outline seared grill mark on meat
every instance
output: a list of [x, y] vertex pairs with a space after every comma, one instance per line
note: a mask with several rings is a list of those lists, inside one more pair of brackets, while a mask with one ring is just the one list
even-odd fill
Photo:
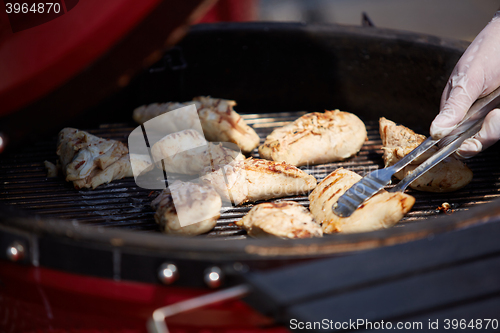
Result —
[[205, 174], [202, 178], [204, 182], [211, 184], [215, 188], [225, 201], [230, 201], [238, 205], [245, 202], [263, 200], [299, 194], [308, 192], [316, 186], [316, 178], [295, 167], [287, 164], [264, 160], [249, 158], [243, 161], [237, 161], [224, 168], [220, 168], [213, 172]]
[[[342, 174], [336, 173], [332, 173], [326, 177], [322, 182], [323, 183], [329, 182], [328, 184], [321, 189], [321, 194], [319, 195], [323, 195], [327, 190], [333, 186], [335, 186], [335, 184], [343, 178]], [[340, 168], [338, 169], [342, 169], [344, 168]]]
[[[336, 195], [342, 191], [342, 189], [339, 189], [336, 191], [329, 197], [327, 201], [331, 200], [332, 198], [336, 196]], [[364, 206], [363, 204], [362, 206]]]
[[279, 163], [271, 161], [261, 160], [255, 160], [250, 158], [250, 159], [245, 160], [249, 163], [245, 163], [245, 170], [260, 172], [265, 172], [275, 174], [283, 174], [290, 177], [297, 178], [301, 178], [303, 175], [297, 172], [303, 171], [295, 167], [284, 162]]
[[[304, 134], [300, 136], [298, 134], [296, 139], [289, 142], [288, 145], [291, 145], [297, 142], [307, 136], [311, 134], [312, 133], [305, 133], [305, 131], [300, 134]], [[279, 146], [279, 143], [278, 144]]]
[[86, 161], [83, 161], [79, 162], [79, 163], [75, 165], [75, 168], [76, 170], [80, 168], [85, 162]]
[[340, 232], [361, 232], [370, 231], [391, 226], [398, 222], [412, 207], [415, 199], [408, 195], [400, 192], [392, 193], [381, 191], [361, 205], [350, 217], [342, 218], [333, 213], [332, 208], [339, 196], [339, 193], [348, 189], [361, 179], [361, 176], [345, 169], [339, 168], [326, 177], [309, 196], [310, 204], [310, 209], [316, 220], [322, 223], [323, 232], [327, 233]]
[[247, 136], [249, 131], [238, 124], [242, 119], [240, 115], [235, 116], [231, 114], [232, 109], [228, 109], [228, 111], [221, 113], [219, 113], [219, 121], [217, 122], [221, 123], [223, 121], [227, 122], [231, 127], [237, 131], [242, 135]]
[[345, 159], [358, 152], [366, 139], [366, 129], [363, 123], [359, 118], [352, 114], [336, 110], [323, 113], [312, 113], [306, 114], [284, 127], [275, 129], [266, 139], [263, 145], [259, 146], [259, 153], [261, 157], [276, 161], [284, 161], [290, 164], [298, 166], [309, 164], [316, 164], [332, 162]]

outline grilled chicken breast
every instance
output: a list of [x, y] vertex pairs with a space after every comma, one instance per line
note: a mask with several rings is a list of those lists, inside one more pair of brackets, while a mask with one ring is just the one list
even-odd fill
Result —
[[264, 203], [254, 206], [242, 219], [236, 222], [237, 225], [243, 227], [251, 237], [269, 237], [292, 238], [304, 238], [321, 237], [323, 233], [321, 227], [315, 223], [312, 214], [304, 207], [296, 202], [290, 201], [284, 202]]
[[[205, 136], [208, 141], [223, 142], [230, 142], [236, 144], [240, 148], [243, 153], [248, 153], [258, 146], [259, 142], [259, 138], [255, 131], [249, 126], [233, 108], [237, 103], [234, 101], [201, 96], [193, 99], [193, 101], [181, 103], [173, 102], [160, 104], [156, 103], [140, 107], [134, 110], [133, 115], [134, 120], [141, 124], [159, 115], [191, 104], [195, 104]], [[195, 119], [177, 119], [174, 123], [164, 124], [170, 133], [176, 132], [186, 128], [186, 124], [195, 122]]]
[[383, 190], [368, 200], [349, 217], [344, 218], [340, 217], [333, 213], [332, 208], [342, 194], [363, 177], [351, 171], [341, 168], [339, 168], [322, 180], [309, 196], [310, 204], [309, 208], [317, 223], [322, 224], [323, 233], [332, 233], [339, 232], [350, 233], [371, 231], [390, 227], [397, 223], [412, 207], [415, 201], [414, 197], [400, 192], [390, 193]]
[[[471, 170], [461, 161], [454, 156], [450, 156], [421, 176], [409, 185], [413, 189], [421, 191], [434, 192], [448, 192], [457, 190], [467, 185], [472, 180], [473, 174]], [[397, 125], [393, 122], [384, 118], [380, 118], [379, 123], [384, 152], [383, 157], [386, 166], [393, 165], [423, 142], [427, 137], [417, 134], [405, 126]], [[437, 151], [438, 147], [433, 147], [394, 176], [401, 180], [407, 175], [413, 172], [420, 164]]]
[[83, 188], [92, 188], [94, 189], [100, 185], [108, 183], [114, 180], [121, 179], [127, 177], [133, 177], [133, 174], [130, 162], [129, 154], [126, 154], [116, 161], [104, 169], [96, 168], [88, 176], [83, 179], [73, 180], [73, 183], [76, 189]]
[[307, 193], [315, 187], [317, 182], [314, 176], [310, 175], [299, 169], [289, 164], [259, 159], [248, 158], [242, 161], [236, 161], [223, 167], [206, 170], [206, 174], [200, 178], [207, 184], [214, 187], [216, 191], [220, 194], [223, 200], [238, 205], [247, 202], [251, 202]]
[[62, 170], [66, 180], [74, 183], [75, 188], [95, 188], [100, 185], [116, 179], [133, 176], [132, 170], [130, 164], [127, 147], [119, 141], [100, 138], [84, 131], [72, 128], [65, 128], [59, 133], [58, 142], [57, 155], [59, 156]]
[[259, 146], [259, 154], [261, 158], [282, 162], [297, 166], [326, 163], [342, 160], [352, 156], [360, 150], [367, 136], [365, 125], [357, 116], [351, 113], [335, 110], [322, 113], [315, 112], [306, 114], [286, 126], [274, 130], [266, 139], [263, 145]]
[[[221, 199], [215, 190], [207, 186], [193, 183], [176, 181], [170, 187], [170, 191], [164, 189], [159, 196], [153, 200], [151, 204], [152, 208], [156, 210], [154, 217], [156, 221], [160, 226], [163, 232], [170, 234], [174, 234], [188, 236], [195, 236], [210, 231], [216, 224], [217, 219], [219, 218], [222, 205]], [[180, 219], [182, 219], [184, 226], [181, 226]]]
[[190, 129], [167, 135], [153, 145], [151, 152], [158, 168], [162, 168], [161, 160], [163, 160], [163, 167], [166, 172], [173, 173], [189, 174], [190, 175], [198, 174], [207, 167], [225, 165], [237, 160], [243, 160], [244, 156], [238, 151], [224, 147], [221, 143], [215, 144], [207, 142], [201, 134], [194, 130]]

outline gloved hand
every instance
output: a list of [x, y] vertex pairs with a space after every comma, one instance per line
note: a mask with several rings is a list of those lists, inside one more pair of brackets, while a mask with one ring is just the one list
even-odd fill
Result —
[[[433, 121], [430, 128], [430, 133], [433, 138], [437, 139], [447, 136], [463, 118], [467, 111], [476, 100], [487, 95], [500, 86], [500, 10], [478, 35], [470, 45], [457, 63], [442, 94], [440, 112]], [[463, 142], [456, 154], [463, 158], [470, 158], [493, 144], [500, 139], [500, 109], [495, 109], [487, 115], [480, 131], [473, 137]]]

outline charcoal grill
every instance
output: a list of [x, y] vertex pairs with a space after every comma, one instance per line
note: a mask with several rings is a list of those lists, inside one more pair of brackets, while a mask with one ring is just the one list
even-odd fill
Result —
[[[358, 155], [345, 161], [301, 168], [320, 180], [338, 167], [348, 168], [362, 175], [383, 165], [377, 119], [382, 116], [410, 127], [424, 134], [438, 109], [440, 94], [454, 65], [466, 47], [466, 43], [423, 35], [371, 28], [274, 23], [207, 24], [193, 27], [187, 37], [152, 67], [140, 75], [125, 89], [90, 109], [82, 117], [70, 121], [65, 125], [84, 129], [96, 135], [126, 142], [128, 135], [137, 125], [131, 122], [132, 109], [142, 104], [163, 101], [186, 101], [199, 94], [238, 101], [236, 109], [261, 137], [261, 141], [275, 128], [287, 124], [306, 112], [337, 108], [357, 114], [367, 124], [368, 138]], [[131, 178], [116, 181], [93, 190], [77, 190], [60, 178], [47, 178], [43, 160], [55, 161], [56, 131], [51, 130], [36, 140], [2, 156], [0, 163], [1, 249], [11, 246], [15, 242], [22, 244], [26, 255], [17, 262], [25, 265], [109, 279], [159, 284], [158, 269], [162, 263], [175, 262], [181, 277], [173, 283], [174, 287], [205, 288], [204, 272], [215, 265], [221, 267], [226, 277], [225, 286], [237, 282], [235, 274], [248, 269], [261, 269], [329, 256], [347, 255], [352, 252], [401, 243], [500, 219], [497, 207], [500, 194], [499, 144], [466, 162], [475, 174], [471, 184], [459, 191], [447, 194], [425, 193], [408, 190], [417, 199], [414, 208], [399, 224], [390, 229], [368, 233], [345, 235], [340, 234], [305, 240], [251, 239], [235, 224], [253, 205], [247, 204], [223, 212], [215, 228], [207, 234], [187, 239], [160, 234], [149, 204], [157, 192], [138, 188]], [[453, 212], [447, 215], [437, 209], [444, 201], [452, 204]], [[281, 199], [294, 200], [307, 207], [307, 195]], [[1, 250], [0, 257], [7, 260], [6, 252]], [[251, 156], [259, 157], [255, 150]]]
[[[137, 186], [132, 178], [122, 179], [100, 187], [95, 190], [75, 190], [71, 184], [65, 182], [61, 177], [47, 178], [43, 160], [55, 161], [57, 157], [55, 153], [56, 137], [52, 140], [38, 143], [22, 152], [3, 159], [0, 179], [3, 183], [3, 190], [0, 197], [1, 202], [43, 218], [66, 219], [82, 225], [148, 232], [158, 232], [159, 229], [153, 218], [154, 212], [149, 204], [159, 192], [143, 189]], [[416, 198], [416, 203], [412, 209], [395, 228], [403, 228], [417, 222], [435, 218], [447, 213], [457, 215], [475, 206], [489, 202], [500, 196], [499, 172], [497, 166], [500, 161], [496, 146], [466, 162], [475, 174], [471, 184], [459, 191], [451, 193], [425, 193], [412, 190], [407, 191]], [[304, 171], [315, 176], [318, 181], [339, 167], [347, 168], [361, 175], [383, 167], [381, 143], [377, 122], [370, 120], [367, 124], [368, 139], [356, 156], [345, 161], [325, 164], [299, 167]], [[246, 204], [222, 212], [215, 228], [208, 233], [197, 238], [221, 238], [227, 240], [247, 238], [246, 232], [234, 224], [252, 208], [255, 204]], [[276, 127], [286, 125], [306, 112], [284, 112], [280, 113], [247, 114], [242, 116], [259, 134], [262, 143], [265, 137]], [[126, 143], [128, 134], [135, 128], [129, 124], [105, 124], [96, 129], [89, 129], [92, 134], [110, 139], [120, 140]], [[307, 207], [309, 203], [307, 194], [279, 199], [296, 201]], [[438, 209], [445, 202], [451, 203], [453, 211], [445, 212]], [[250, 155], [258, 159], [258, 152], [256, 148]], [[330, 235], [326, 237], [334, 241], [337, 235]]]

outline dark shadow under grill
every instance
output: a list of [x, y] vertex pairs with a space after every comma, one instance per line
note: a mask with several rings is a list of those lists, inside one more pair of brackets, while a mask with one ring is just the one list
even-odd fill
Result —
[[[154, 212], [149, 205], [156, 192], [137, 187], [132, 178], [123, 179], [101, 186], [94, 190], [75, 190], [72, 185], [61, 178], [47, 178], [43, 161], [56, 162], [56, 139], [51, 141], [39, 142], [18, 152], [4, 157], [0, 163], [0, 202], [43, 217], [66, 219], [101, 227], [123, 228], [153, 232], [159, 230], [153, 218]], [[451, 193], [428, 193], [411, 190], [407, 191], [417, 199], [412, 211], [395, 227], [401, 228], [408, 224], [442, 214], [437, 208], [446, 201], [451, 204], [455, 214], [476, 205], [492, 201], [500, 196], [500, 180], [498, 144], [466, 162], [475, 174], [472, 183], [459, 191]], [[376, 122], [364, 122], [367, 126], [368, 138], [361, 150], [356, 156], [345, 161], [314, 166], [304, 166], [300, 168], [315, 176], [319, 181], [338, 167], [344, 167], [362, 175], [375, 169], [383, 167], [381, 143]], [[248, 204], [222, 212], [216, 227], [205, 236], [233, 239], [246, 237], [246, 233], [233, 223], [242, 217], [254, 205]], [[249, 114], [241, 116], [260, 134], [261, 142], [275, 128], [293, 121], [305, 112], [285, 113]], [[88, 131], [95, 135], [126, 142], [129, 134], [135, 127], [130, 124], [107, 124]], [[305, 206], [309, 204], [307, 196], [296, 196], [280, 199], [297, 201]], [[251, 156], [258, 157], [256, 149]]]

